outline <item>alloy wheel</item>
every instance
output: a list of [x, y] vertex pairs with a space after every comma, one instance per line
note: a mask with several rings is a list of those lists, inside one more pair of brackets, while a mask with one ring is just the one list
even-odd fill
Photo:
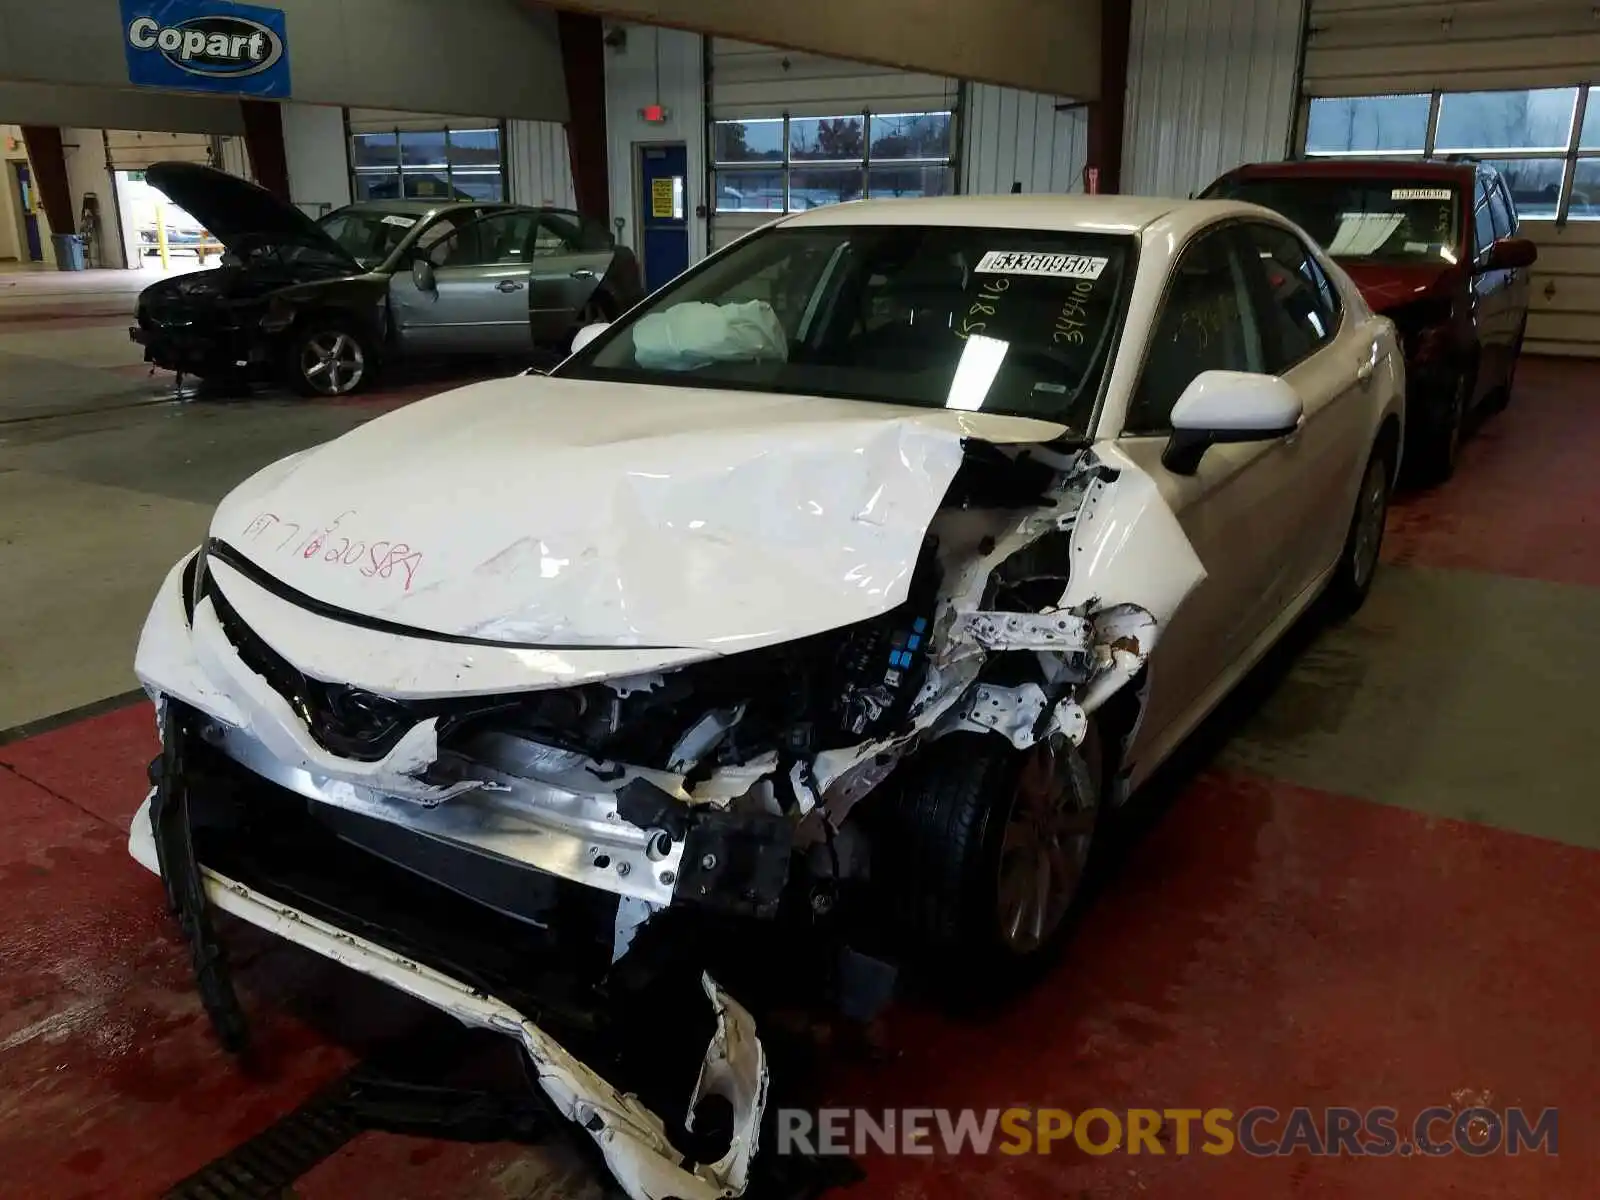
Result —
[[1368, 466], [1358, 498], [1352, 553], [1352, 576], [1357, 589], [1364, 589], [1376, 570], [1386, 520], [1389, 486], [1388, 465], [1382, 457], [1374, 456]]
[[1098, 814], [1098, 797], [1071, 745], [1058, 736], [1026, 750], [1017, 778], [1000, 854], [996, 916], [1002, 943], [1018, 955], [1036, 952], [1059, 929], [1082, 882]]
[[304, 377], [314, 390], [323, 395], [343, 395], [354, 391], [360, 384], [366, 373], [365, 355], [357, 339], [346, 333], [338, 331], [326, 331], [315, 334], [306, 342], [301, 355], [300, 369]]

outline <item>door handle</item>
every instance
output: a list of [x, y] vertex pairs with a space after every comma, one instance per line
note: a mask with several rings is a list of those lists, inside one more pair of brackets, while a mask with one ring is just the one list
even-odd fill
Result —
[[1371, 359], [1364, 358], [1358, 364], [1356, 370], [1356, 375], [1357, 381], [1363, 384], [1369, 383], [1374, 372], [1374, 365]]
[[590, 269], [585, 268], [581, 268], [570, 272], [570, 278], [578, 280], [588, 280], [596, 278], [596, 272]]
[[525, 285], [521, 282], [515, 280], [505, 279], [496, 284], [497, 290], [503, 293], [508, 293], [523, 290]]

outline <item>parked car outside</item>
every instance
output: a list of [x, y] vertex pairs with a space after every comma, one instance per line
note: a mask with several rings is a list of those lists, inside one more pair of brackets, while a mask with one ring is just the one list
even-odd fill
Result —
[[1371, 588], [1404, 429], [1404, 376], [1396, 335], [1341, 269], [1281, 217], [1251, 205], [1111, 197], [1003, 196], [865, 202], [794, 213], [723, 249], [584, 342], [555, 370], [476, 384], [402, 408], [258, 472], [221, 503], [204, 544], [172, 569], [144, 626], [135, 669], [158, 705], [163, 751], [129, 835], [133, 857], [161, 875], [192, 942], [207, 1010], [230, 1042], [243, 1033], [209, 910], [218, 907], [521, 1043], [556, 1108], [586, 1129], [629, 1196], [719, 1200], [745, 1191], [768, 1093], [764, 996], [787, 1012], [854, 947], [987, 983], [1023, 976], [1061, 944], [1106, 810], [1125, 801], [1319, 596], [1351, 610]]
[[1396, 321], [1404, 344], [1409, 385], [1406, 457], [1419, 480], [1437, 483], [1456, 469], [1462, 437], [1476, 410], [1501, 408], [1508, 402], [1526, 327], [1529, 299], [1529, 269], [1538, 257], [1535, 244], [1520, 235], [1516, 207], [1498, 172], [1489, 165], [1467, 161], [1431, 161], [1316, 158], [1311, 160], [1241, 166], [1218, 179], [1202, 195], [1256, 203], [1281, 213], [1311, 235], [1352, 277], [1373, 309]]
[[642, 295], [636, 259], [602, 224], [567, 210], [475, 202], [400, 200], [359, 202], [314, 220], [246, 180], [194, 163], [161, 163], [148, 169], [145, 180], [197, 217], [227, 250], [216, 270], [159, 281], [141, 293], [130, 335], [153, 364], [203, 378], [242, 381], [280, 380], [309, 396], [346, 396], [368, 385], [384, 360], [401, 355], [499, 354], [528, 358], [540, 351], [565, 351], [577, 327], [622, 313]]

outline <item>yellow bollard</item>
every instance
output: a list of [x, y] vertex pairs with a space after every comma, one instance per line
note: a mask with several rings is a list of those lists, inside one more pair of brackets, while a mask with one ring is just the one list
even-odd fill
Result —
[[160, 260], [164, 271], [168, 270], [170, 266], [164, 206], [158, 202], [156, 206], [156, 223], [157, 241]]

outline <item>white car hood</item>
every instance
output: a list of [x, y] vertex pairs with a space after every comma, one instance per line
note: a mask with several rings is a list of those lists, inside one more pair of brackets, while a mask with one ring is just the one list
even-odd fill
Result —
[[1035, 420], [807, 397], [518, 376], [469, 386], [407, 407], [259, 472], [223, 500], [210, 532], [282, 584], [336, 609], [443, 635], [538, 646], [694, 648], [727, 652], [798, 638], [877, 615], [903, 600], [926, 531], [961, 462], [963, 436], [1005, 444], [1044, 441], [1064, 433], [1062, 426]]

